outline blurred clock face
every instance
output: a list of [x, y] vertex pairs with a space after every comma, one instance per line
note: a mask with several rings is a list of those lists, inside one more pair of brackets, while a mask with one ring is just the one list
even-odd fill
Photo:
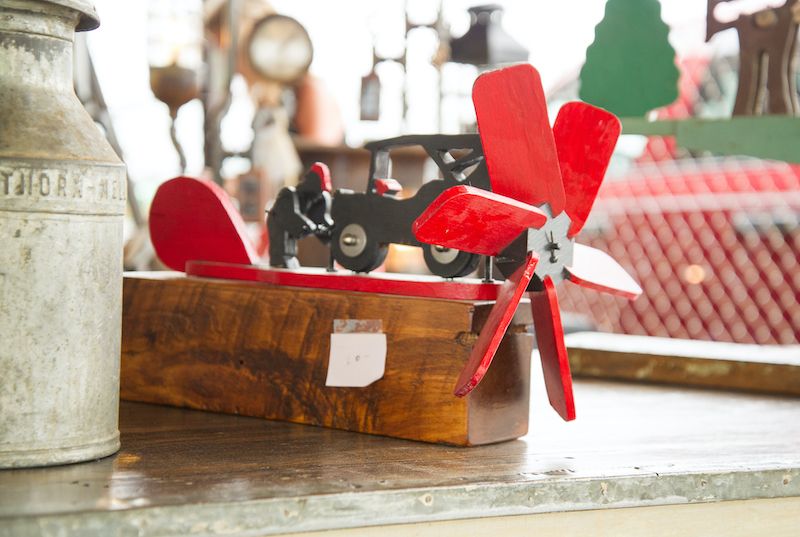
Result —
[[283, 15], [271, 15], [257, 22], [253, 30], [248, 46], [249, 59], [252, 66], [257, 73], [269, 80], [284, 83], [293, 83], [305, 74], [312, 60], [313, 52], [311, 41], [304, 27], [294, 19]]

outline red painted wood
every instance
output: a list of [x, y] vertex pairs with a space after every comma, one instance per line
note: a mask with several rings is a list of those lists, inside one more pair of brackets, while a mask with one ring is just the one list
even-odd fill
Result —
[[624, 297], [632, 300], [636, 298], [642, 293], [642, 289], [617, 261], [603, 251], [584, 245], [576, 243], [573, 249], [573, 258], [571, 266], [565, 267], [569, 281], [584, 287]]
[[375, 179], [374, 184], [375, 192], [380, 195], [384, 194], [389, 193], [393, 194], [402, 192], [402, 186], [397, 180], [389, 178], [390, 179]]
[[482, 74], [475, 82], [472, 95], [477, 117], [477, 121], [493, 192], [533, 205], [549, 202], [554, 216], [563, 211], [565, 204], [565, 197], [552, 130], [549, 123], [545, 98], [538, 72], [531, 65], [523, 64]]
[[620, 121], [612, 114], [600, 108], [581, 102], [570, 102], [561, 107], [554, 125], [553, 131], [566, 198], [565, 209], [571, 220], [568, 236], [573, 237], [581, 230], [589, 214], [603, 180], [621, 129]]
[[412, 228], [415, 237], [422, 242], [479, 254], [492, 256], [496, 255], [528, 228], [540, 228], [547, 220], [547, 215], [536, 207], [481, 189], [464, 185], [460, 185], [445, 190], [414, 222]]
[[322, 289], [360, 292], [455, 300], [496, 300], [500, 283], [486, 283], [478, 279], [466, 279], [444, 280], [437, 276], [383, 273], [357, 274], [345, 271], [331, 273], [321, 268], [277, 269], [258, 266], [201, 261], [189, 261], [186, 265], [186, 272], [188, 276], [261, 282], [265, 284]]
[[566, 348], [555, 286], [551, 278], [547, 276], [543, 279], [544, 291], [529, 293], [531, 301], [532, 311], [539, 352], [541, 358], [543, 371], [548, 398], [552, 406], [565, 421], [575, 420], [575, 409], [570, 368]]
[[211, 181], [179, 176], [164, 183], [158, 189], [151, 205], [149, 220], [150, 236], [159, 259], [166, 265], [175, 270], [183, 271], [187, 261], [197, 259], [234, 263], [251, 264], [258, 260], [258, 256], [246, 233], [244, 222], [225, 191]]
[[332, 182], [329, 169], [327, 165], [323, 163], [319, 162], [315, 162], [311, 167], [310, 171], [316, 174], [320, 179], [321, 189], [328, 192], [332, 192]]
[[461, 373], [453, 393], [457, 396], [462, 397], [468, 394], [477, 386], [484, 376], [490, 365], [531, 279], [538, 261], [537, 255], [531, 252], [523, 265], [519, 268], [500, 286], [495, 303], [481, 331], [467, 363]]

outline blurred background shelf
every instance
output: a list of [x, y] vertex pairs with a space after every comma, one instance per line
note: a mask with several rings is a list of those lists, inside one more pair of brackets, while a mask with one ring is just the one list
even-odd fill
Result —
[[573, 374], [577, 376], [747, 391], [771, 394], [800, 395], [800, 345], [759, 345], [649, 337], [591, 332], [569, 334], [566, 340]]

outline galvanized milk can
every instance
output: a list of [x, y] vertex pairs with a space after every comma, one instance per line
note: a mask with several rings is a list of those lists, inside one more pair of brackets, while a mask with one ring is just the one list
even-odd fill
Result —
[[74, 30], [91, 30], [100, 24], [92, 4], [82, 0], [0, 0], [0, 467], [22, 467], [82, 461], [109, 455], [119, 449], [118, 410], [121, 309], [122, 223], [126, 194], [124, 168], [73, 92], [72, 57]]

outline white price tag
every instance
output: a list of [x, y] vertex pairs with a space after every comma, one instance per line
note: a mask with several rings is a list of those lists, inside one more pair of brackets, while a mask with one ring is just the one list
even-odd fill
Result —
[[387, 348], [385, 333], [358, 333], [331, 333], [331, 343], [326, 382], [326, 386], [335, 387], [366, 387], [384, 376]]

